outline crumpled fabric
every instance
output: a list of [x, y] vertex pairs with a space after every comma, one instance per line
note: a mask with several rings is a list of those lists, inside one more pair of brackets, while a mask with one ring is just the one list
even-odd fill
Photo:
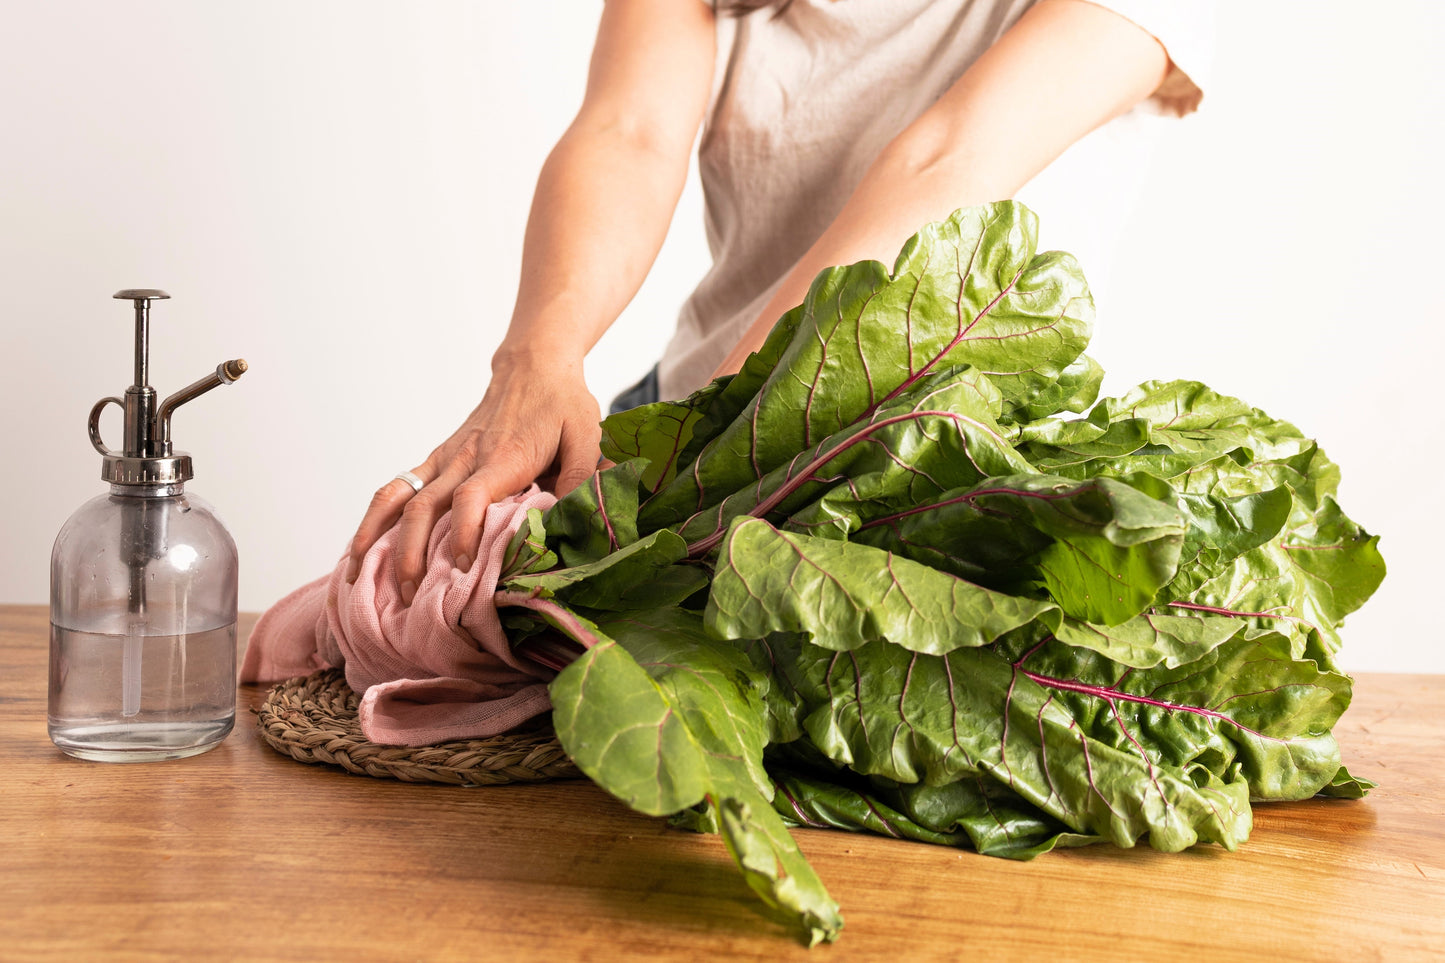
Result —
[[[488, 506], [477, 557], [466, 573], [456, 568], [451, 543], [451, 514], [440, 517], [428, 542], [426, 570], [410, 606], [403, 602], [392, 564], [399, 530], [394, 526], [366, 553], [354, 584], [344, 580], [348, 557], [344, 555], [331, 573], [284, 597], [260, 618], [250, 638], [241, 670], [241, 682], [274, 682], [344, 664], [348, 685], [361, 696], [358, 720], [367, 739], [380, 744], [415, 746], [501, 734], [550, 709], [547, 686], [556, 671], [513, 653], [498, 616], [496, 587], [508, 545], [531, 508], [548, 509], [557, 499], [534, 485], [525, 492]], [[506, 596], [503, 602], [526, 605], [528, 601]]]

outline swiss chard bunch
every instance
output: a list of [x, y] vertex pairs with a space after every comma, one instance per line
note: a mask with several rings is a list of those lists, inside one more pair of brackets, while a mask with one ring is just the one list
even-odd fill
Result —
[[1350, 701], [1350, 680], [1334, 665], [1340, 622], [1372, 594], [1385, 573], [1375, 542], [1335, 504], [1338, 468], [1292, 426], [1195, 382], [1146, 383], [1119, 398], [1096, 401], [1103, 370], [1086, 356], [1093, 302], [1070, 255], [1035, 252], [1036, 218], [1010, 201], [960, 211], [909, 240], [891, 271], [873, 261], [825, 270], [742, 369], [682, 400], [637, 407], [604, 421], [604, 452], [617, 463], [525, 526], [512, 545], [503, 592], [544, 600], [545, 621], [515, 620], [514, 643], [566, 662], [566, 639], [585, 643], [551, 685], [558, 739], [584, 773], [635, 809], [720, 834], [754, 890], [815, 941], [837, 937], [840, 914], [787, 832], [797, 825], [866, 830], [1018, 858], [1098, 840], [1175, 851], [1205, 841], [1233, 849], [1248, 837], [1252, 801], [1362, 795], [1369, 786], [1346, 773], [1330, 730]]

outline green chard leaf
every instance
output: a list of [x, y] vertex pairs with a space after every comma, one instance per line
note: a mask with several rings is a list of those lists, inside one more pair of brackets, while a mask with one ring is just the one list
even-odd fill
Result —
[[[1275, 630], [1294, 636], [1296, 653], [1311, 652], [1327, 661], [1338, 646], [1338, 623], [1376, 590], [1385, 572], [1374, 539], [1343, 515], [1332, 497], [1338, 483], [1338, 468], [1295, 427], [1195, 382], [1148, 382], [1118, 398], [1101, 400], [1084, 420], [1024, 427], [1020, 449], [1037, 464], [1070, 478], [1115, 477], [1136, 487], [1167, 483], [1178, 492], [1173, 502], [1190, 522], [1177, 575], [1156, 595], [1156, 605], [1244, 619], [1251, 633]], [[1130, 452], [1110, 452], [1109, 435], [1122, 439], [1138, 435], [1141, 425], [1147, 429], [1147, 443]]]
[[1316, 632], [1330, 654], [1339, 646], [1334, 631], [1348, 613], [1355, 611], [1380, 586], [1386, 568], [1378, 549], [1378, 536], [1371, 536], [1344, 515], [1331, 497], [1325, 497], [1317, 514], [1298, 526], [1287, 528], [1274, 539], [1233, 559], [1221, 572], [1191, 591], [1188, 596], [1166, 602], [1172, 608], [1214, 613], [1242, 619], [1252, 626], [1297, 635], [1297, 648], [1305, 644], [1307, 633]]
[[809, 943], [836, 938], [843, 923], [834, 904], [770, 803], [773, 787], [761, 760], [768, 732], [754, 670], [744, 654], [731, 647], [707, 641], [695, 618], [673, 608], [653, 616], [606, 622], [600, 630], [611, 635], [561, 672], [550, 685], [557, 738], [584, 774], [637, 810], [654, 815], [670, 815], [707, 801], [731, 854], [751, 887], [766, 903], [800, 928]]
[[829, 437], [726, 498], [679, 521], [674, 528], [689, 541], [689, 555], [699, 558], [713, 551], [734, 518], [743, 516], [784, 518], [833, 489], [844, 478], [850, 502], [872, 502], [884, 507], [911, 503], [940, 493], [946, 488], [977, 481], [986, 476], [1028, 470], [1000, 432], [994, 419], [999, 397], [987, 378], [972, 369], [949, 368], [928, 377], [888, 406], [869, 417]]
[[1173, 668], [1193, 662], [1243, 631], [1246, 627], [1241, 621], [1227, 617], [1171, 609], [1164, 613], [1152, 612], [1143, 614], [1111, 627], [1065, 618], [1055, 630], [1055, 638], [1071, 647], [1091, 650], [1122, 667], [1149, 669], [1158, 666]]
[[1027, 635], [1006, 656], [984, 649], [961, 649], [937, 658], [878, 643], [844, 654], [775, 639], [769, 644], [807, 704], [804, 728], [810, 741], [839, 765], [898, 782], [943, 785], [977, 775], [989, 776], [1076, 832], [1105, 836], [1123, 847], [1146, 834], [1153, 847], [1171, 851], [1205, 840], [1233, 848], [1247, 836], [1250, 824], [1248, 798], [1299, 799], [1313, 795], [1333, 780], [1339, 768], [1338, 749], [1328, 731], [1349, 699], [1349, 679], [1292, 658], [1288, 641], [1279, 635], [1229, 642], [1176, 669], [1123, 670], [1092, 652], [1045, 640], [1020, 653]]
[[1215, 493], [1182, 493], [1177, 502], [1190, 523], [1176, 577], [1158, 593], [1161, 599], [1188, 598], [1205, 582], [1222, 572], [1228, 564], [1241, 555], [1266, 543], [1281, 531], [1290, 514], [1294, 501], [1289, 489], [1280, 488], [1232, 497]]
[[646, 672], [612, 640], [596, 645], [562, 671], [550, 685], [554, 724], [559, 741], [573, 762], [592, 780], [636, 810], [651, 815], [666, 815], [697, 803], [704, 797], [709, 783], [705, 758], [685, 723]]
[[1176, 667], [1161, 666], [1150, 670], [1124, 669], [1095, 653], [1045, 641], [1019, 653], [1023, 640], [1008, 650], [1018, 671], [1062, 705], [1085, 734], [1120, 751], [1134, 751], [1157, 767], [1177, 771], [1197, 780], [1207, 774], [1230, 783], [1245, 779], [1253, 799], [1305, 799], [1332, 781], [1340, 766], [1338, 748], [1329, 731], [1350, 700], [1349, 677], [1320, 669], [1314, 662], [1295, 658], [1289, 638], [1275, 633], [1250, 639], [1239, 635]]
[[1062, 371], [1054, 383], [1042, 387], [1026, 398], [1010, 398], [1005, 404], [999, 421], [1020, 425], [1055, 416], [1063, 412], [1077, 413], [1085, 411], [1096, 401], [1105, 372], [1097, 361], [1088, 355], [1081, 354]]
[[500, 571], [502, 579], [520, 575], [534, 574], [550, 570], [558, 564], [556, 554], [546, 547], [547, 534], [541, 510], [533, 508], [527, 511], [524, 522], [513, 536], [503, 557], [503, 564]]
[[[1260, 485], [1257, 467], [1269, 462], [1289, 462], [1315, 446], [1291, 424], [1273, 418], [1235, 398], [1220, 395], [1196, 381], [1144, 382], [1121, 397], [1100, 400], [1085, 418], [1063, 421], [1048, 419], [1021, 427], [1018, 433], [1019, 450], [1040, 470], [1076, 478], [1144, 472], [1169, 481], [1189, 474], [1200, 465], [1228, 455], [1246, 469], [1236, 479], [1256, 479], [1253, 486], [1229, 492], [1236, 495], [1274, 487], [1279, 483]], [[1320, 455], [1315, 468], [1321, 495], [1333, 493], [1338, 470]]]
[[650, 493], [671, 480], [680, 466], [680, 456], [694, 436], [694, 432], [722, 391], [732, 378], [717, 379], [679, 402], [662, 401], [625, 410], [603, 420], [600, 446], [603, 455], [617, 463], [642, 458], [647, 466], [640, 474], [640, 483]]
[[673, 564], [685, 558], [686, 545], [679, 536], [668, 530], [661, 530], [594, 561], [535, 574], [514, 577], [501, 583], [505, 590], [547, 598], [556, 598], [570, 606], [599, 611], [618, 612], [654, 609], [659, 606], [679, 604], [709, 584], [706, 573], [694, 566]]
[[808, 632], [814, 644], [830, 650], [848, 651], [880, 638], [909, 650], [939, 654], [964, 646], [982, 646], [1056, 609], [1051, 603], [998, 593], [870, 546], [779, 532], [763, 520], [748, 519], [735, 522], [722, 546], [704, 618], [708, 631], [718, 638], [757, 638], [776, 631]]
[[825, 439], [863, 420], [944, 367], [968, 364], [986, 372], [1010, 404], [1029, 403], [1039, 394], [1049, 392], [1086, 346], [1092, 320], [1092, 301], [1074, 259], [1056, 252], [1036, 255], [1037, 219], [1026, 208], [1011, 201], [961, 210], [946, 221], [928, 225], [905, 244], [891, 273], [876, 260], [820, 272], [789, 329], [771, 346], [778, 359], [744, 409], [699, 451], [688, 472], [680, 473], [643, 507], [644, 528], [671, 526], [741, 490]]
[[1006, 787], [978, 775], [941, 786], [913, 785], [870, 786], [834, 773], [831, 778], [813, 771], [798, 771], [784, 767], [774, 772], [778, 791], [773, 805], [791, 824], [816, 828], [834, 828], [972, 849], [984, 855], [1026, 860], [1059, 847], [1079, 846], [1103, 841], [1098, 837], [1070, 832], [1067, 827], [1028, 804]]
[[[944, 656], [923, 655], [881, 641], [841, 654], [779, 636], [769, 640], [770, 654], [804, 702], [804, 736], [833, 761], [856, 772], [901, 783], [946, 784], [981, 774], [1003, 784], [1029, 804], [1078, 833], [1102, 836], [1125, 848], [1146, 834], [1153, 847], [1172, 852], [1200, 842], [1215, 842], [1232, 849], [1246, 838], [1251, 824], [1247, 782], [1241, 775], [1227, 781], [1207, 771], [1195, 772], [1161, 762], [1159, 745], [1130, 742], [1134, 727], [1126, 720], [1124, 734], [1091, 732], [1099, 715], [1111, 716], [1111, 705], [1131, 710], [1134, 704], [1112, 691], [1077, 709], [1062, 697], [1073, 686], [1106, 687], [1070, 678], [1054, 680], [987, 649], [957, 649]], [[1186, 705], [1156, 711], [1186, 716], [1193, 708]], [[1098, 656], [1056, 644], [1059, 649], [1078, 652], [1083, 662]]]
[[969, 579], [1020, 592], [1028, 582], [1039, 582], [1066, 615], [1111, 626], [1140, 614], [1174, 575], [1188, 526], [1173, 507], [1112, 478], [1081, 481], [1035, 474], [994, 477], [966, 489], [953, 490], [904, 510], [856, 522], [855, 542], [887, 548], [907, 557]]
[[638, 540], [637, 521], [639, 479], [647, 465], [640, 459], [621, 463], [601, 471], [557, 501], [544, 516], [549, 548], [557, 553], [564, 565], [573, 566], [595, 561], [630, 545]]
[[[1020, 453], [1041, 472], [1083, 480], [1103, 473], [1101, 469], [1149, 447], [1150, 425], [1142, 419], [1126, 419], [1114, 422], [1107, 422], [1107, 410], [1096, 407], [1087, 418], [1063, 421], [1049, 419], [1024, 426], [1017, 433], [1017, 446]], [[1192, 465], [1197, 460], [1189, 457], [1184, 465]]]
[[907, 838], [942, 845], [969, 845], [968, 837], [959, 829], [939, 831], [917, 823], [882, 800], [879, 795], [866, 789], [831, 781], [814, 774], [775, 769], [776, 792], [773, 802], [774, 808], [792, 826], [869, 832], [901, 839]]
[[1098, 404], [1109, 412], [1111, 421], [1127, 418], [1142, 418], [1152, 425], [1151, 442], [1177, 452], [1191, 452], [1206, 456], [1222, 454], [1237, 448], [1246, 448], [1265, 458], [1287, 457], [1309, 443], [1294, 425], [1277, 420], [1233, 397], [1221, 395], [1199, 382], [1180, 380], [1167, 382], [1145, 382], [1116, 399], [1105, 399]]
[[769, 379], [783, 354], [794, 337], [805, 306], [799, 305], [787, 312], [776, 322], [759, 350], [750, 354], [735, 375], [730, 377], [715, 399], [710, 402], [691, 439], [679, 457], [679, 466], [691, 467], [703, 449], [743, 413]]
[[1360, 799], [1367, 795], [1369, 791], [1379, 785], [1372, 781], [1351, 775], [1342, 765], [1331, 782], [1320, 790], [1320, 796], [1348, 799]]

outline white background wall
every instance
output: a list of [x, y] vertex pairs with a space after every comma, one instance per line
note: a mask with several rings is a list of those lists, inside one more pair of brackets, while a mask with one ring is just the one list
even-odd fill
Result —
[[[0, 307], [6, 387], [0, 523], [0, 602], [44, 602], [50, 541], [71, 510], [103, 489], [83, 423], [92, 402], [129, 384], [132, 312], [109, 296], [122, 287], [161, 286], [174, 296], [153, 310], [152, 381], [163, 394], [204, 374], [223, 358], [245, 356], [253, 368], [239, 384], [199, 400], [175, 417], [176, 439], [196, 457], [195, 490], [217, 506], [240, 545], [242, 608], [259, 609], [333, 565], [374, 488], [444, 439], [480, 396], [515, 293], [521, 234], [537, 169], [580, 101], [597, 2], [488, 2], [81, 0], [43, 4], [0, 0], [7, 43], [0, 65]], [[1437, 412], [1442, 338], [1439, 154], [1445, 85], [1433, 64], [1445, 38], [1445, 10], [1425, 0], [1396, 0], [1370, 15], [1338, 2], [1221, 4], [1216, 68], [1201, 114], [1168, 127], [1101, 301], [1094, 353], [1110, 372], [1110, 392], [1148, 377], [1196, 377], [1301, 425], [1343, 466], [1343, 507], [1382, 539], [1391, 571], [1383, 589], [1348, 625], [1344, 663], [1355, 670], [1445, 671], [1445, 646], [1435, 620], [1444, 440]], [[677, 307], [707, 264], [697, 190], [690, 186], [653, 279], [589, 360], [588, 382], [604, 400], [639, 375], [661, 350]]]

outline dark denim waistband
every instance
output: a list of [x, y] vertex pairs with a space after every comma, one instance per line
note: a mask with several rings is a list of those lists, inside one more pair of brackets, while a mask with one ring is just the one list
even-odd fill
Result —
[[653, 403], [659, 400], [658, 379], [658, 370], [655, 364], [639, 381], [616, 396], [609, 406], [609, 415], [642, 405]]

